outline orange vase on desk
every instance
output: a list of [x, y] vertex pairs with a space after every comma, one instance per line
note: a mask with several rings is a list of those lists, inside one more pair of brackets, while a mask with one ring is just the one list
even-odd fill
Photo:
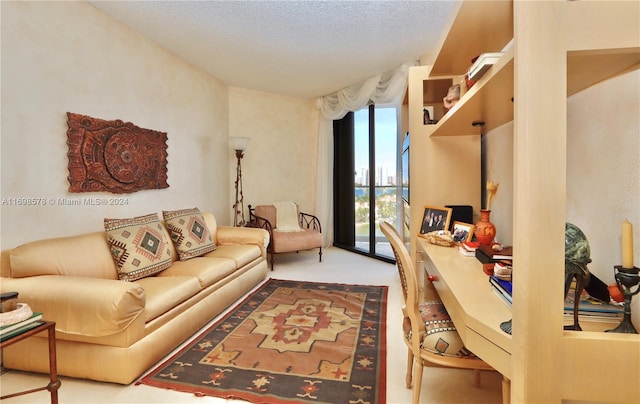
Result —
[[496, 233], [496, 228], [494, 224], [490, 220], [490, 216], [491, 210], [480, 210], [480, 221], [475, 225], [475, 229], [474, 234], [477, 240], [480, 244], [484, 244], [491, 245], [495, 237]]

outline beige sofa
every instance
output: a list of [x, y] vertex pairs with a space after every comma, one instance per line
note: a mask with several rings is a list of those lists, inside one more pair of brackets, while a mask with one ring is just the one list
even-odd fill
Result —
[[[104, 231], [68, 237], [36, 241], [2, 252], [0, 291], [19, 291], [19, 302], [29, 304], [33, 311], [43, 311], [44, 319], [56, 322], [57, 357], [58, 373], [67, 376], [125, 384], [129, 384], [265, 278], [267, 273], [266, 250], [269, 243], [269, 233], [263, 229], [217, 226], [215, 218], [211, 213], [202, 213], [217, 248], [203, 256], [179, 262], [174, 246], [170, 246], [172, 263], [170, 267], [155, 275], [130, 282], [119, 280]], [[44, 333], [6, 348], [2, 352], [3, 365], [8, 368], [47, 373], [48, 369], [47, 337]]]

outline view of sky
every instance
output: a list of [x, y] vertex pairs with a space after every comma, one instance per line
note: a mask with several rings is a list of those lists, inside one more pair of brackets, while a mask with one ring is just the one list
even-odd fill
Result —
[[[382, 185], [395, 185], [396, 169], [397, 137], [397, 113], [395, 108], [375, 108], [375, 115], [376, 139], [375, 149], [376, 153], [376, 183]], [[364, 181], [361, 176], [366, 175], [369, 162], [368, 152], [369, 115], [368, 107], [354, 113], [355, 135], [355, 156], [356, 182]], [[382, 172], [382, 178], [378, 178]]]

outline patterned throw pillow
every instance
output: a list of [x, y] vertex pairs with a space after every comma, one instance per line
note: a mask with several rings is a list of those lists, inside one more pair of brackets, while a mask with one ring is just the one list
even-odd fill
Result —
[[201, 213], [198, 208], [173, 211], [163, 211], [163, 216], [172, 241], [178, 253], [180, 261], [184, 261], [207, 253], [217, 249], [212, 236]]
[[169, 242], [165, 237], [162, 223], [156, 213], [138, 217], [125, 219], [104, 219], [104, 224], [111, 253], [117, 268], [119, 279], [125, 281], [133, 281], [159, 272], [171, 266], [172, 263]]

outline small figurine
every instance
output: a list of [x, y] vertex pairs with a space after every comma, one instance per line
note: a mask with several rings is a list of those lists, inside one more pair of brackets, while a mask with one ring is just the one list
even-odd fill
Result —
[[458, 83], [457, 85], [451, 86], [448, 91], [448, 94], [443, 98], [444, 106], [446, 109], [450, 109], [457, 103], [460, 98], [460, 86]]

